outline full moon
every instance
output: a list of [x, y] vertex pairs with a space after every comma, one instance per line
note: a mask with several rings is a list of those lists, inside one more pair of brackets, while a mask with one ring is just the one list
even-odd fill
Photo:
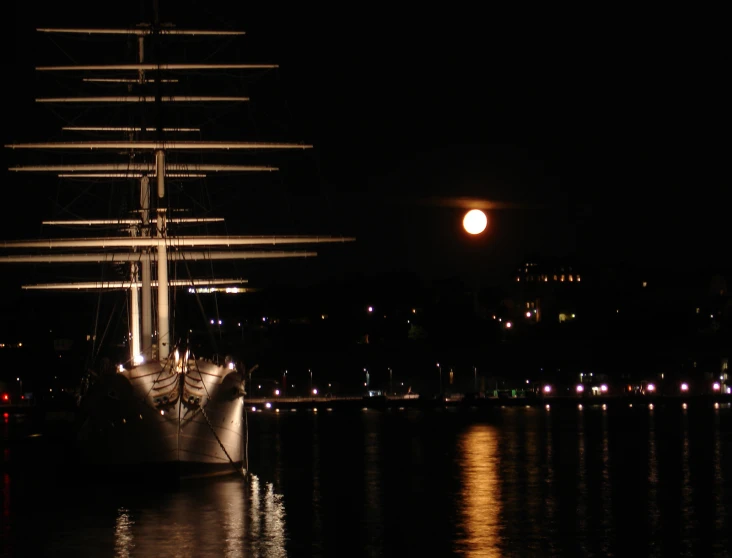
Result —
[[463, 228], [469, 233], [474, 235], [482, 233], [485, 229], [487, 225], [487, 218], [484, 212], [478, 209], [474, 209], [467, 212], [463, 220]]

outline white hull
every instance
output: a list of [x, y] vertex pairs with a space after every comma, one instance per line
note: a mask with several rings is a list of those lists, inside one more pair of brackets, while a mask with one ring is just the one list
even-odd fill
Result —
[[210, 362], [189, 360], [189, 370], [181, 374], [168, 364], [164, 369], [158, 361], [99, 378], [83, 398], [80, 407], [82, 422], [78, 438], [83, 460], [91, 464], [110, 466], [133, 466], [150, 464], [208, 466], [233, 471], [242, 464], [244, 455], [245, 429], [241, 374]]

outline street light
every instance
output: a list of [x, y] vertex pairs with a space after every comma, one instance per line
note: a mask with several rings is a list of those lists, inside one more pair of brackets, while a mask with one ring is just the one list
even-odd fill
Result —
[[310, 374], [310, 393], [314, 393], [313, 390], [313, 376], [312, 369], [308, 369]]
[[392, 369], [388, 367], [389, 375], [390, 388], [390, 392], [391, 394], [395, 393], [393, 391], [392, 372]]
[[22, 381], [19, 377], [15, 379], [19, 382], [19, 384], [21, 395], [22, 396], [23, 394]]
[[474, 366], [474, 390], [476, 394], [478, 392], [477, 373], [477, 368], [478, 367]]
[[442, 377], [440, 363], [438, 362], [437, 364], [439, 376], [439, 388], [438, 393], [441, 393], [442, 391]]

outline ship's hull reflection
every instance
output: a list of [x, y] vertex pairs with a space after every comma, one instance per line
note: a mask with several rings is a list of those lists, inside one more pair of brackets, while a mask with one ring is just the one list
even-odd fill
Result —
[[246, 557], [276, 558], [286, 556], [285, 545], [286, 538], [285, 511], [281, 496], [275, 492], [272, 483], [263, 483], [254, 475], [245, 480], [235, 477], [205, 481], [187, 486], [176, 492], [159, 494], [134, 507], [120, 507], [117, 514], [115, 530], [114, 555], [118, 557], [137, 556], [153, 556], [160, 558], [166, 556], [229, 557], [233, 558]]

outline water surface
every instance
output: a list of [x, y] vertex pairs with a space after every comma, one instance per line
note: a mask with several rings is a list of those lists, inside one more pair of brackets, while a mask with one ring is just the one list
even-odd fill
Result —
[[487, 410], [362, 410], [250, 413], [249, 478], [230, 477], [188, 482], [175, 486], [125, 479], [77, 479], [65, 451], [42, 437], [9, 442], [25, 426], [12, 418], [4, 424], [1, 466], [3, 503], [0, 549], [7, 556], [194, 556], [198, 557], [363, 556], [729, 556], [732, 501], [732, 408], [706, 405], [684, 409], [678, 404], [606, 409], [597, 406], [557, 409], [510, 407]]

